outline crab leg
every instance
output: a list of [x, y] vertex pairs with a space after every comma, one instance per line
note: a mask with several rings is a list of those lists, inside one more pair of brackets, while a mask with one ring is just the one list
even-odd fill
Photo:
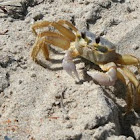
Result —
[[133, 85], [130, 81], [127, 85], [127, 93], [126, 100], [127, 104], [126, 113], [130, 112], [133, 107], [133, 88], [132, 87]]
[[45, 43], [45, 39], [42, 44], [42, 48], [43, 54], [46, 60], [50, 59], [49, 58], [49, 54], [48, 45]]
[[[124, 74], [127, 76], [131, 83], [133, 83], [137, 91], [137, 96], [136, 94], [137, 97], [137, 101], [138, 99], [137, 103], [140, 108], [140, 82], [139, 81], [131, 71], [125, 67], [121, 67], [121, 69], [122, 69]], [[118, 64], [129, 65], [136, 65], [139, 69], [140, 64], [140, 60], [137, 58], [131, 55], [122, 55], [118, 54], [117, 64], [118, 62]]]
[[49, 59], [49, 53], [47, 44], [46, 44], [44, 39], [42, 42], [40, 38], [40, 40], [37, 38], [34, 46], [32, 52], [31, 56], [35, 62], [36, 60], [37, 55], [39, 52], [41, 48], [43, 52], [43, 53], [45, 57], [45, 59]]
[[31, 55], [34, 61], [36, 59], [38, 52], [39, 54], [39, 52], [41, 48], [46, 59], [49, 59], [49, 52], [47, 48], [47, 44], [51, 44], [55, 46], [57, 46], [65, 50], [67, 50], [68, 49], [70, 45], [70, 41], [68, 40], [63, 36], [57, 33], [55, 33], [48, 31], [49, 32], [44, 32], [39, 34], [37, 37], [37, 38], [33, 47], [33, 50]]
[[120, 68], [122, 69], [124, 73], [128, 78], [134, 85], [137, 89], [137, 91], [140, 95], [140, 83], [133, 73], [128, 69], [125, 67]]
[[79, 30], [74, 26], [72, 26], [74, 25], [69, 22], [65, 20], [59, 20], [58, 23], [62, 25], [66, 24], [67, 26], [76, 32]]
[[133, 107], [133, 88], [132, 87], [133, 85], [129, 80], [126, 84], [126, 79], [125, 79], [123, 74], [117, 69], [117, 78], [121, 80], [126, 87], [127, 89], [126, 102], [127, 104], [126, 113], [130, 112]]
[[37, 54], [38, 54], [42, 45], [42, 42], [39, 37], [37, 37], [35, 42], [33, 46], [33, 50], [32, 51], [31, 56], [34, 62], [35, 61], [36, 61]]
[[62, 32], [62, 35], [66, 36], [68, 40], [69, 38], [70, 41], [74, 41], [75, 39], [75, 34], [71, 31], [65, 27], [60, 24], [56, 22], [52, 22], [45, 21], [36, 23], [32, 26], [32, 30], [35, 35], [37, 35], [36, 29], [39, 29], [45, 27], [52, 26], [56, 28], [61, 34]]
[[116, 80], [117, 80], [117, 71], [116, 64], [112, 62], [102, 65], [101, 64], [99, 65], [103, 71], [108, 71], [105, 73], [97, 71], [93, 71], [93, 72], [88, 71], [87, 74], [90, 76], [96, 81], [100, 84], [106, 86], [110, 86], [114, 85]]
[[[78, 73], [76, 69], [76, 67], [73, 61], [73, 55], [74, 53], [74, 56], [77, 56], [75, 55], [76, 53], [75, 51], [73, 54], [73, 52], [69, 49], [70, 50], [67, 50], [64, 56], [64, 58], [62, 64], [63, 68], [68, 74], [74, 78], [73, 75], [79, 80], [77, 81], [80, 81]], [[77, 54], [78, 56], [78, 53]]]
[[65, 36], [71, 41], [74, 41], [75, 39], [75, 34], [71, 31], [60, 24], [59, 24], [55, 22], [53, 22], [52, 25], [53, 26]]
[[38, 29], [49, 26], [51, 22], [47, 21], [42, 21], [44, 22], [38, 22], [32, 25], [32, 30], [33, 32], [37, 37], [38, 33], [37, 35], [36, 29]]
[[122, 55], [118, 54], [117, 56], [117, 60], [116, 63], [124, 65], [139, 65], [140, 64], [140, 60], [137, 58], [131, 55]]
[[126, 83], [126, 79], [125, 79], [123, 74], [120, 72], [118, 68], [117, 69], [117, 78], [121, 80], [122, 81], [124, 85], [128, 85]]
[[131, 71], [125, 67], [120, 68], [122, 69], [125, 76], [128, 77], [129, 81], [135, 86], [136, 90], [136, 94], [135, 97], [136, 95], [135, 101], [136, 107], [134, 108], [139, 109], [140, 109], [140, 82], [139, 81]]
[[53, 44], [51, 45], [57, 46], [65, 50], [67, 50], [68, 49], [70, 45], [70, 41], [65, 37], [57, 33], [52, 32], [48, 31], [41, 33], [39, 35], [40, 38], [45, 38], [46, 43]]

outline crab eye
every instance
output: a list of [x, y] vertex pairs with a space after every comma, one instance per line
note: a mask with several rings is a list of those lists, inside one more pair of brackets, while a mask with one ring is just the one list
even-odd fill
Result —
[[81, 36], [84, 40], [86, 37], [86, 36], [85, 32], [81, 32]]
[[100, 36], [99, 36], [95, 38], [95, 42], [98, 44], [100, 41]]

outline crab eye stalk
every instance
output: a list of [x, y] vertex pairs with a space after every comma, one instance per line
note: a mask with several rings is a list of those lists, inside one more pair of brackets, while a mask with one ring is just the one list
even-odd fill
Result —
[[85, 32], [81, 32], [81, 36], [84, 40], [86, 37], [86, 36]]
[[95, 41], [98, 45], [100, 41], [100, 36], [99, 36], [95, 38]]
[[81, 38], [85, 40], [87, 43], [88, 45], [91, 41], [90, 39], [89, 41], [89, 37], [88, 39], [85, 32], [81, 32]]
[[76, 32], [76, 40], [80, 40], [81, 38], [81, 34], [78, 32]]

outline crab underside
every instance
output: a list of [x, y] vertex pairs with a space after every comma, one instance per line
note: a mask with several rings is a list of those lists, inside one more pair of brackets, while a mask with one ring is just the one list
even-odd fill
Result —
[[[115, 46], [107, 40], [101, 37], [96, 37], [94, 33], [88, 32], [79, 32], [77, 28], [73, 26], [70, 22], [64, 20], [60, 20], [56, 22], [43, 21], [35, 23], [32, 27], [32, 30], [36, 37], [36, 40], [33, 46], [32, 54], [31, 55], [33, 60], [35, 61], [37, 60], [37, 56], [40, 51], [42, 51], [45, 58], [45, 59], [49, 60], [49, 56], [48, 45], [53, 45], [63, 49], [64, 50], [66, 50], [62, 64], [63, 68], [69, 75], [73, 76], [73, 75], [79, 80], [80, 80], [76, 67], [73, 61], [73, 58], [80, 56], [98, 65], [103, 71], [104, 72], [94, 71], [87, 71], [87, 74], [90, 76], [97, 82], [101, 85], [108, 86], [113, 86], [115, 83], [117, 79], [119, 79], [123, 82], [127, 89], [126, 99], [127, 105], [126, 113], [127, 112], [128, 112], [132, 109], [134, 104], [137, 104], [135, 109], [140, 109], [140, 83], [138, 79], [136, 77], [134, 73], [129, 70], [128, 66], [133, 66], [137, 67], [139, 72], [140, 61], [139, 59], [131, 55], [123, 55], [116, 53], [115, 48]], [[54, 30], [50, 32], [50, 28], [54, 28]], [[132, 87], [135, 87], [135, 91], [133, 90], [134, 88]]]

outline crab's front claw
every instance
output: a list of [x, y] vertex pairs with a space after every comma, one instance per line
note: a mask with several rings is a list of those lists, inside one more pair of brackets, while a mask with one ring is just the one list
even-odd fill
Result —
[[116, 80], [117, 80], [117, 69], [115, 63], [111, 62], [109, 63], [108, 63], [104, 65], [99, 65], [103, 71], [107, 71], [106, 73], [97, 71], [93, 71], [93, 72], [88, 71], [87, 74], [90, 76], [97, 82], [101, 85], [106, 86], [110, 86], [114, 85]]
[[68, 74], [74, 78], [74, 75], [78, 80], [79, 81], [80, 81], [78, 73], [76, 69], [76, 67], [73, 61], [72, 54], [73, 53], [69, 50], [67, 50], [64, 56], [64, 58], [62, 64], [63, 68]]

